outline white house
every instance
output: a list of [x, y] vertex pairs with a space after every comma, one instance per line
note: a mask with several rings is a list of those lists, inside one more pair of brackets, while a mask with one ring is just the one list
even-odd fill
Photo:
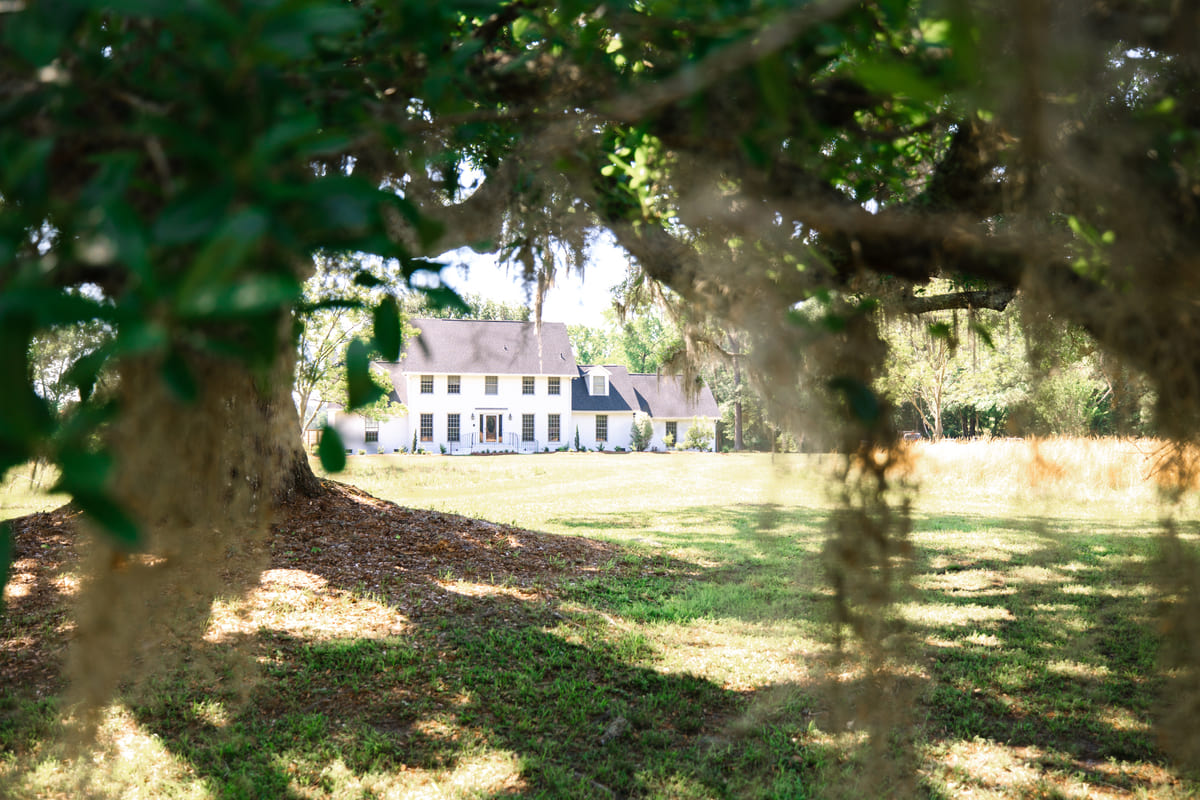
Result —
[[715, 420], [719, 413], [710, 389], [703, 387], [689, 399], [679, 377], [631, 374], [622, 366], [577, 366], [564, 323], [543, 322], [540, 328], [533, 322], [419, 319], [410, 323], [421, 332], [408, 343], [399, 362], [382, 365], [391, 373], [395, 391], [393, 399], [407, 406], [404, 415], [381, 421], [367, 420], [356, 415], [334, 414], [331, 419], [348, 450], [385, 453], [413, 447], [452, 454], [501, 451], [534, 452], [574, 446], [576, 429], [582, 447], [630, 448], [632, 424], [643, 415], [652, 418], [655, 436], [651, 446], [663, 447], [663, 436], [672, 431], [678, 442], [697, 419]]

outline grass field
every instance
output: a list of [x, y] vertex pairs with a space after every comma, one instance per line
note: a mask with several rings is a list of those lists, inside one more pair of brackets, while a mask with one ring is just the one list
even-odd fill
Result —
[[[210, 674], [183, 674], [110, 710], [104, 759], [77, 758], [58, 747], [60, 704], [0, 687], [0, 796], [72, 796], [82, 786], [100, 796], [247, 797], [777, 797], [876, 796], [871, 779], [882, 772], [858, 720], [868, 717], [869, 679], [850, 661], [833, 671], [821, 551], [829, 503], [821, 476], [832, 466], [831, 457], [691, 454], [564, 454], [496, 457], [354, 457], [341, 479], [401, 505], [458, 513], [531, 529], [602, 540], [615, 549], [608, 564], [544, 586], [468, 581], [449, 566], [429, 592], [447, 591], [448, 604], [400, 635], [378, 630], [390, 613], [386, 593], [364, 589], [322, 594], [311, 588], [278, 603], [277, 614], [322, 614], [331, 621], [321, 634], [258, 630], [257, 678], [232, 689]], [[1196, 797], [1200, 784], [1171, 765], [1155, 733], [1165, 686], [1156, 665], [1159, 644], [1155, 581], [1159, 508], [1152, 479], [1153, 446], [1139, 443], [1048, 442], [918, 446], [912, 472], [925, 487], [914, 507], [912, 590], [900, 607], [915, 642], [893, 711], [903, 730], [890, 756], [913, 779], [912, 792], [930, 798]], [[1177, 510], [1190, 532], [1194, 509]]]

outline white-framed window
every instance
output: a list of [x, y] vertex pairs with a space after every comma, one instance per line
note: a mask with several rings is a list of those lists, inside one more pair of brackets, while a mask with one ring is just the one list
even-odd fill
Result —
[[452, 442], [460, 442], [460, 414], [457, 413], [447, 414], [447, 441]]
[[433, 413], [422, 413], [420, 416], [420, 441], [433, 441]]
[[677, 442], [677, 429], [678, 423], [675, 421], [667, 421], [665, 424], [665, 435], [671, 438], [672, 442]]
[[378, 442], [379, 436], [379, 430], [380, 424], [378, 420], [366, 419], [364, 422], [364, 442]]
[[434, 380], [432, 375], [422, 375], [420, 378], [420, 394], [432, 394], [433, 392]]
[[607, 387], [606, 376], [602, 375], [591, 375], [592, 389], [592, 395], [607, 395]]
[[522, 441], [529, 442], [534, 441], [535, 435], [535, 414], [522, 414]]
[[485, 376], [485, 395], [498, 395], [498, 376], [491, 375], [493, 376]]
[[461, 376], [457, 375], [451, 375], [447, 377], [447, 394], [461, 394]]
[[548, 395], [561, 395], [561, 378], [554, 376], [548, 378]]
[[535, 394], [535, 378], [532, 376], [524, 376], [522, 379], [522, 395], [531, 395]]
[[548, 414], [548, 439], [551, 443], [560, 441], [561, 435], [561, 414]]
[[607, 415], [597, 415], [595, 423], [595, 440], [598, 442], [603, 442], [607, 441], [608, 423]]

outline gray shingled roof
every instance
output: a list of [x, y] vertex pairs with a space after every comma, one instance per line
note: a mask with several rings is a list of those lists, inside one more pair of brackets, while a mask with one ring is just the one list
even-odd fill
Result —
[[686, 392], [682, 377], [674, 375], [631, 374], [627, 377], [638, 396], [640, 407], [656, 419], [685, 418], [700, 416], [715, 418], [721, 417], [716, 400], [707, 385], [700, 385], [698, 393], [689, 398]]
[[641, 410], [636, 393], [631, 382], [627, 369], [623, 366], [605, 365], [605, 369], [611, 373], [609, 377], [609, 393], [605, 396], [593, 396], [588, 391], [586, 370], [591, 368], [586, 366], [579, 367], [577, 376], [571, 381], [572, 401], [572, 411], [597, 412], [631, 412]]
[[385, 369], [389, 374], [392, 380], [393, 385], [393, 389], [389, 396], [392, 401], [407, 405], [408, 401], [407, 392], [407, 383], [404, 378], [404, 368], [401, 363], [391, 362], [377, 362], [377, 364]]
[[499, 374], [576, 376], [577, 367], [565, 323], [542, 322], [540, 347], [534, 322], [427, 319], [411, 320], [411, 325], [420, 330], [419, 336], [407, 343], [401, 364], [408, 373]]

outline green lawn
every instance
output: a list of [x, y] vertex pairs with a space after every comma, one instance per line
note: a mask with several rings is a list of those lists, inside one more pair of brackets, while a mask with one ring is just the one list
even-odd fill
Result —
[[[492, 457], [372, 456], [354, 458], [339, 479], [405, 506], [438, 509], [537, 530], [600, 539], [615, 548], [607, 566], [540, 587], [471, 582], [449, 569], [437, 584], [292, 596], [280, 613], [321, 613], [352, 622], [389, 614], [388, 591], [428, 592], [436, 603], [407, 634], [303, 637], [286, 630], [259, 630], [252, 642], [261, 673], [248, 700], [207, 672], [185, 675], [111, 711], [106, 730], [114, 753], [103, 769], [87, 766], [89, 788], [102, 796], [255, 797], [821, 797], [910, 793], [926, 797], [1195, 797], [1200, 785], [1171, 765], [1154, 729], [1165, 685], [1155, 665], [1159, 648], [1154, 563], [1158, 538], [1153, 493], [1121, 493], [1056, 504], [1043, 492], [1033, 504], [1019, 486], [972, 496], [933, 490], [914, 507], [912, 590], [899, 607], [914, 642], [885, 684], [854, 658], [833, 660], [822, 555], [829, 500], [821, 477], [832, 461], [814, 456], [595, 453]], [[86, 763], [52, 747], [55, 704], [0, 691], [0, 795], [70, 794]], [[883, 750], [873, 749], [862, 727], [881, 703], [898, 726]]]

